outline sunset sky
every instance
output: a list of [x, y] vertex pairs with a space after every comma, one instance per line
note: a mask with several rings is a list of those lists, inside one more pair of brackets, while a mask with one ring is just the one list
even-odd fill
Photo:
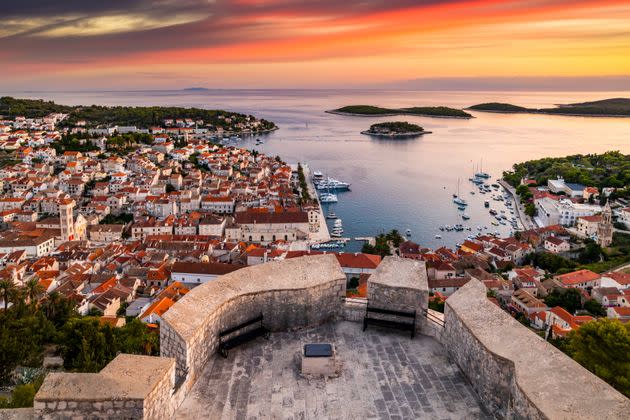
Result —
[[500, 77], [504, 78], [588, 76], [587, 82], [596, 77], [630, 75], [630, 2], [610, 0], [380, 0], [303, 0], [65, 0], [56, 2], [40, 0], [3, 1], [0, 31], [0, 89], [81, 89], [176, 88], [199, 86], [212, 88], [341, 87], [368, 86], [424, 78]]

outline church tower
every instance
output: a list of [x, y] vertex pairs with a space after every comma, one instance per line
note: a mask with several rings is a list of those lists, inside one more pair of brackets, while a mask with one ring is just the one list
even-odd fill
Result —
[[597, 234], [599, 243], [601, 247], [607, 247], [611, 245], [613, 237], [612, 210], [608, 201], [603, 210], [601, 215], [602, 219], [598, 226], [598, 230]]
[[60, 224], [61, 232], [61, 240], [65, 242], [74, 240], [74, 229], [73, 210], [75, 206], [75, 201], [72, 199], [63, 199], [59, 201]]

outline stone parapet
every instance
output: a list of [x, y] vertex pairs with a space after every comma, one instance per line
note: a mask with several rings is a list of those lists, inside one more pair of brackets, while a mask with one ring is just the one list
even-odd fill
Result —
[[445, 301], [445, 327], [441, 341], [452, 357], [469, 380], [487, 409], [498, 418], [557, 419], [618, 419], [627, 418], [630, 411], [630, 401], [613, 388], [525, 327], [487, 299], [485, 286], [477, 280], [472, 280]]
[[216, 353], [219, 332], [262, 314], [265, 327], [273, 331], [281, 331], [317, 325], [343, 318], [346, 278], [334, 255], [317, 255], [267, 263], [242, 269], [195, 288], [173, 306], [164, 316], [160, 327], [161, 355], [177, 359], [177, 381], [182, 383], [180, 392], [174, 397], [179, 404], [206, 364]]
[[391, 256], [384, 258], [378, 267], [368, 280], [368, 301], [371, 306], [400, 311], [416, 312], [416, 325], [418, 331], [422, 331], [423, 326], [424, 312], [428, 307], [429, 289], [425, 262]]
[[172, 417], [175, 407], [170, 397], [174, 387], [175, 359], [125, 354], [120, 354], [99, 373], [49, 373], [36, 396], [34, 403], [34, 414], [36, 418], [131, 418], [162, 419]]

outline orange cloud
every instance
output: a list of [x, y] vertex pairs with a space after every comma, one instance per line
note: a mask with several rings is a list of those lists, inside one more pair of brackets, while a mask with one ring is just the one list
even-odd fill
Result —
[[[338, 6], [318, 9], [315, 1], [302, 8], [300, 2], [244, 0], [231, 1], [231, 8], [201, 23], [185, 24], [171, 28], [174, 37], [164, 38], [164, 48], [157, 43], [167, 30], [154, 30], [142, 34], [105, 38], [72, 39], [55, 41], [83, 48], [91, 42], [104, 48], [94, 48], [99, 53], [67, 56], [61, 51], [43, 62], [40, 56], [28, 57], [29, 50], [5, 51], [10, 61], [7, 67], [10, 74], [42, 70], [64, 74], [132, 74], [149, 68], [167, 74], [206, 74], [218, 77], [227, 74], [239, 75], [242, 82], [284, 81], [307, 68], [319, 69], [321, 76], [336, 73], [340, 84], [346, 79], [357, 80], [356, 73], [366, 80], [418, 78], [423, 76], [602, 75], [630, 73], [630, 36], [625, 28], [630, 27], [630, 8], [626, 1], [599, 1], [587, 0], [569, 1], [477, 0], [447, 1], [401, 7], [377, 8], [363, 12]], [[121, 44], [120, 51], [108, 50], [109, 46], [126, 41], [135, 48]], [[248, 75], [243, 66], [255, 69]], [[29, 39], [30, 44], [37, 48], [37, 43]]]

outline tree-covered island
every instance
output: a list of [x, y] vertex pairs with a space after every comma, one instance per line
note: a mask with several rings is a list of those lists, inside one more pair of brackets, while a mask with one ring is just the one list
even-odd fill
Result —
[[118, 126], [125, 127], [133, 127], [141, 130], [156, 127], [169, 127], [189, 129], [205, 129], [209, 131], [239, 133], [261, 133], [277, 129], [275, 123], [249, 115], [221, 110], [211, 110], [196, 108], [153, 106], [148, 107], [84, 105], [71, 106], [58, 104], [54, 102], [37, 99], [20, 99], [6, 96], [0, 98], [0, 117], [11, 118], [41, 119], [52, 114], [63, 114], [64, 116], [58, 124], [59, 128], [73, 128], [78, 127], [87, 129], [106, 128]]
[[423, 127], [407, 122], [384, 122], [371, 125], [369, 129], [360, 133], [371, 136], [394, 137], [412, 137], [432, 133], [429, 131], [425, 131]]
[[604, 100], [588, 102], [567, 104], [561, 104], [554, 108], [530, 108], [504, 103], [486, 103], [470, 106], [469, 110], [484, 112], [508, 113], [552, 114], [552, 115], [606, 117], [630, 117], [630, 99], [624, 98], [613, 98]]
[[368, 105], [351, 105], [325, 112], [333, 114], [353, 116], [385, 116], [408, 115], [443, 118], [461, 118], [465, 119], [474, 118], [471, 114], [459, 109], [451, 108], [442, 106], [436, 107], [421, 107], [399, 108], [387, 108]]

